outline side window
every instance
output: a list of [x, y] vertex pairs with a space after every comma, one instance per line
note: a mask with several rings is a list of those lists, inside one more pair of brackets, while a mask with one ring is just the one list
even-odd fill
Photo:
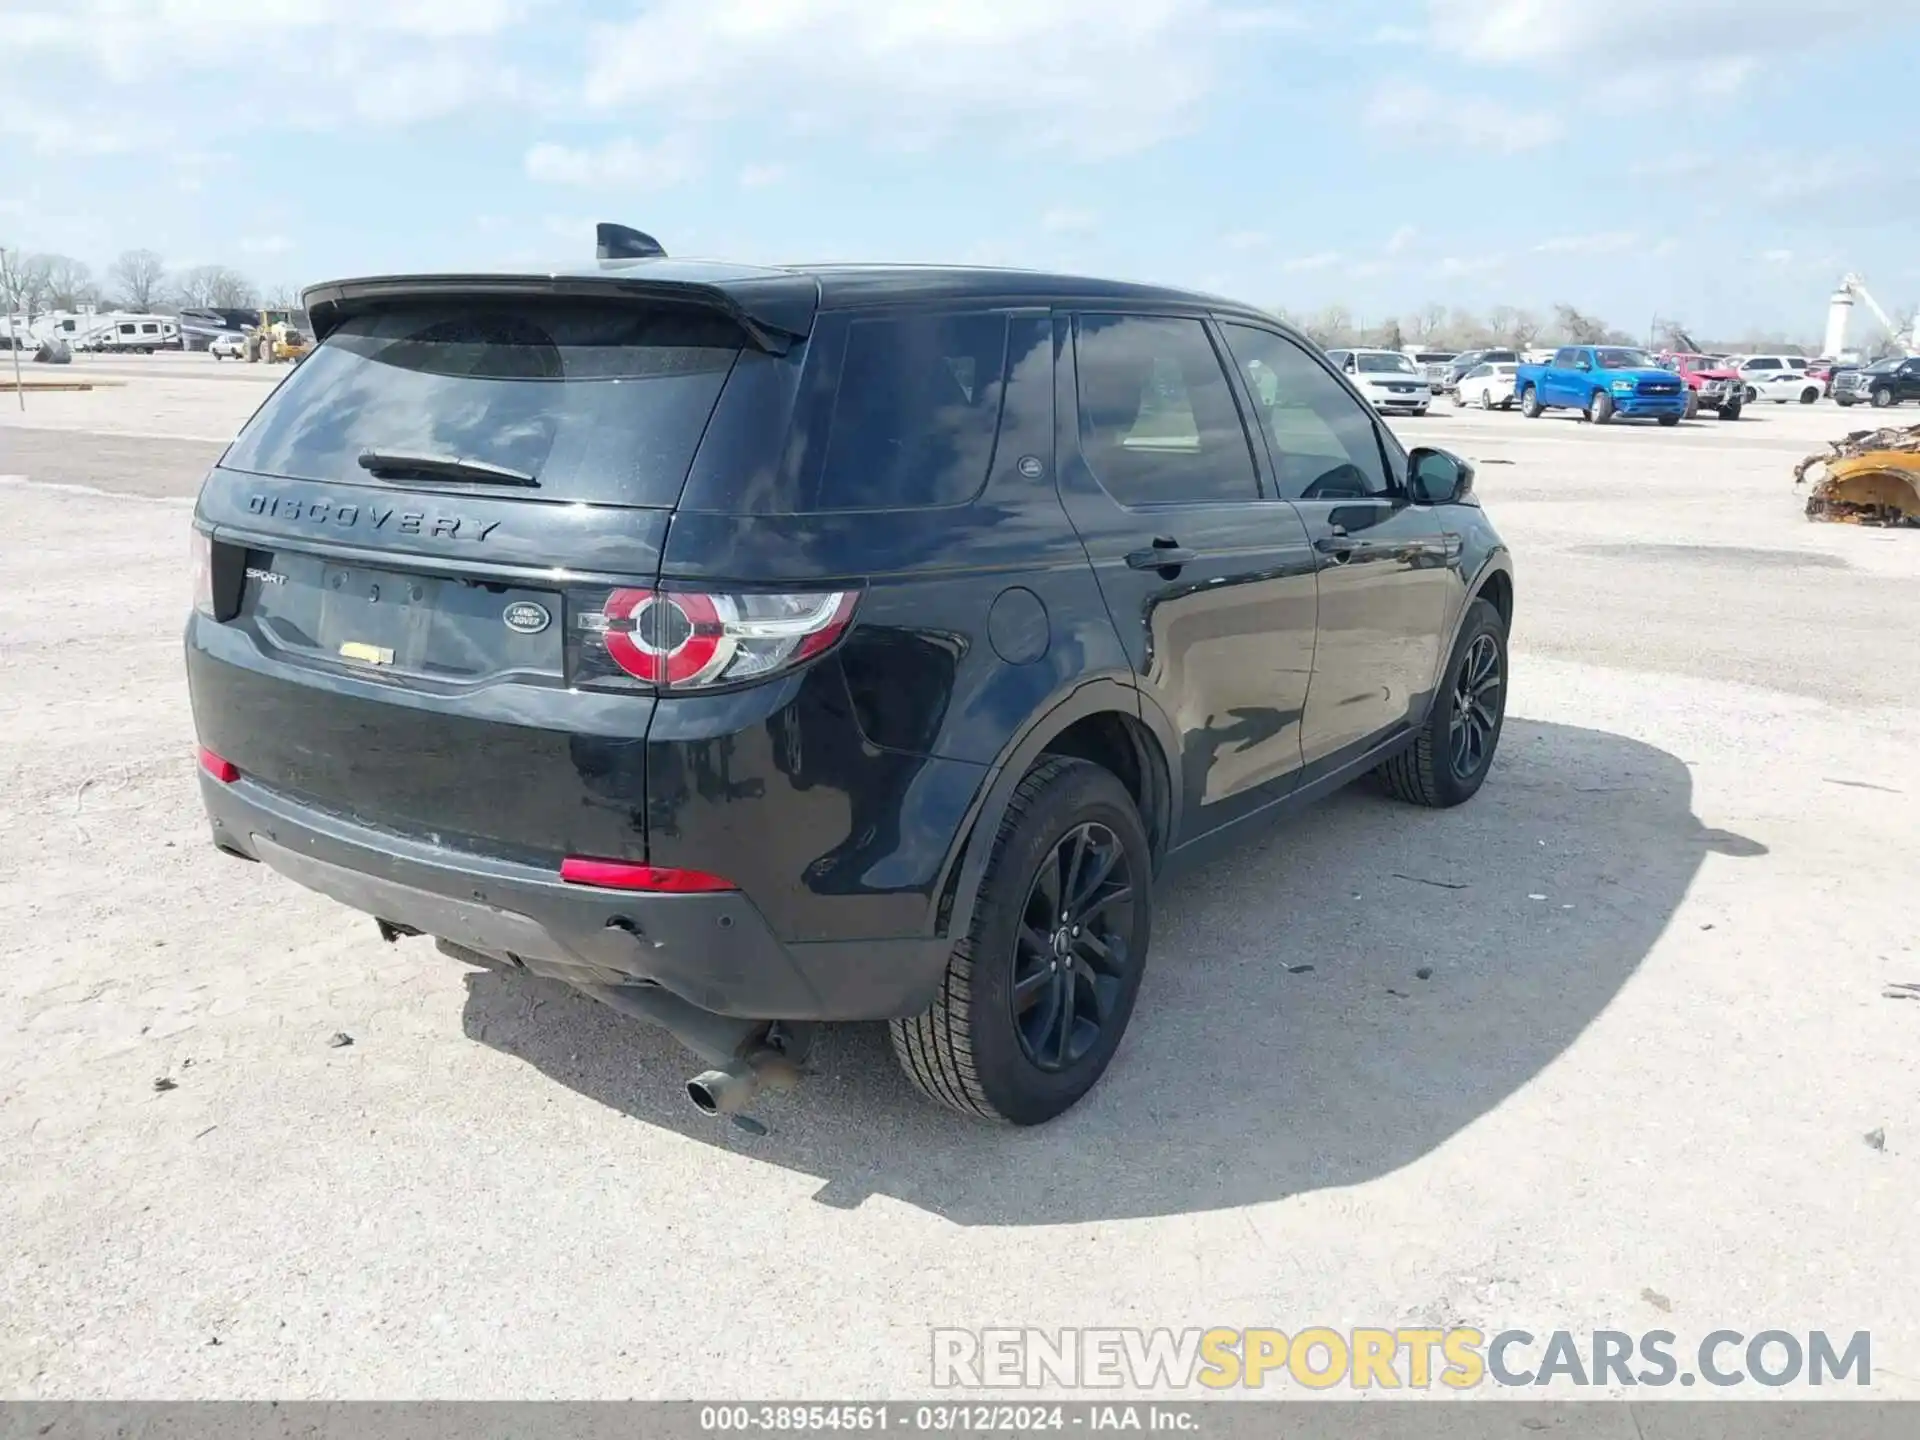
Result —
[[121, 323], [118, 327], [118, 333], [125, 335], [133, 335], [136, 333], [135, 326], [130, 323]]
[[846, 510], [940, 506], [965, 503], [981, 491], [987, 479], [999, 425], [1008, 324], [1005, 313], [899, 315], [853, 320], [848, 327], [817, 494], [807, 509]]
[[1552, 363], [1552, 368], [1566, 369], [1576, 367], [1577, 352], [1570, 348], [1562, 348], [1555, 353]]
[[1228, 380], [1201, 321], [1189, 319], [1085, 313], [1076, 321], [1076, 364], [1082, 450], [1104, 489], [1123, 505], [1248, 501], [1258, 498], [1258, 481], [1248, 440]]
[[1297, 345], [1282, 336], [1248, 326], [1226, 324], [1221, 327], [1235, 361], [1244, 375], [1258, 414], [1267, 433], [1280, 496], [1287, 499], [1337, 499], [1384, 495], [1390, 489], [1372, 416], [1365, 407]]

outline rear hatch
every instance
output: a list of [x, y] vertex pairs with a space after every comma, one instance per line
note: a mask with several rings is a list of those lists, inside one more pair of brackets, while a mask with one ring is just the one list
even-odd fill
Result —
[[332, 328], [245, 428], [201, 490], [197, 524], [211, 534], [212, 612], [194, 625], [188, 663], [200, 741], [256, 781], [369, 825], [525, 859], [571, 853], [645, 859], [645, 739], [655, 703], [651, 690], [606, 662], [604, 639], [582, 620], [609, 609], [609, 596], [654, 586], [672, 510], [749, 331], [704, 297], [606, 287], [600, 294], [463, 293], [442, 285], [413, 293], [386, 281], [369, 297], [323, 310]]

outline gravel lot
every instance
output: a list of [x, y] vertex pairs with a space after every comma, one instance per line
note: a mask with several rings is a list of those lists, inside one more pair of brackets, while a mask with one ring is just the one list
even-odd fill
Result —
[[188, 506], [199, 476], [275, 378], [192, 355], [76, 364], [121, 386], [0, 403], [0, 1394], [22, 1397], [908, 1396], [928, 1390], [931, 1325], [1477, 1325], [1485, 1329], [1872, 1330], [1875, 1395], [1920, 1398], [1920, 1000], [1913, 903], [1920, 816], [1920, 535], [1808, 524], [1788, 477], [1793, 460], [1862, 421], [1822, 403], [1664, 429], [1442, 411], [1401, 431], [1468, 453], [1519, 565], [1516, 684], [1501, 760], [1478, 800], [1430, 815], [1353, 791], [1278, 829], [1260, 846], [1167, 891], [1138, 1018], [1106, 1082], [1066, 1120], [1031, 1134], [975, 1128], [911, 1100], [875, 1027], [830, 1031], [806, 1087], [763, 1106], [764, 1137], [705, 1121], [681, 1097], [689, 1060], [668, 1040], [554, 986], [470, 972], [420, 941], [382, 945], [371, 922], [210, 849], [198, 809], [180, 654]]

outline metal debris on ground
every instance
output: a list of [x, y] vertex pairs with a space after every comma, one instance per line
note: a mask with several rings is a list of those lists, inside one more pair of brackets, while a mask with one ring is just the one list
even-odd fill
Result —
[[1920, 527], [1920, 425], [1854, 432], [1830, 444], [1827, 453], [1808, 456], [1794, 468], [1796, 489], [1818, 473], [1806, 503], [1806, 514], [1814, 520], [1891, 527]]
[[1886, 1147], [1886, 1136], [1883, 1128], [1876, 1128], [1862, 1136], [1868, 1146], [1876, 1151], [1884, 1151]]
[[178, 1088], [177, 1082], [168, 1077], [163, 1076], [155, 1079], [152, 1083], [153, 1090], [157, 1092], [166, 1092]]
[[326, 1043], [331, 1048], [343, 1048], [354, 1044], [353, 1038], [345, 1032], [335, 1032]]

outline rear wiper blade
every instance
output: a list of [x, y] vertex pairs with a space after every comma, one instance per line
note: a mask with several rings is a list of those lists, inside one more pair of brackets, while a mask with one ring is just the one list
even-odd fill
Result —
[[478, 460], [424, 453], [369, 449], [357, 456], [360, 467], [378, 477], [409, 476], [537, 488], [539, 481], [533, 474]]

